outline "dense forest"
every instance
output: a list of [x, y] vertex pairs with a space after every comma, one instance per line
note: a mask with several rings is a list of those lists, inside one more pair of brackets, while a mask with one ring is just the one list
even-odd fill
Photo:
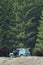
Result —
[[25, 48], [29, 48], [31, 51], [33, 56], [34, 55], [41, 55], [39, 54], [43, 55], [43, 0], [0, 0], [0, 56], [8, 56], [9, 52], [11, 52], [13, 49], [18, 48], [24, 47]]

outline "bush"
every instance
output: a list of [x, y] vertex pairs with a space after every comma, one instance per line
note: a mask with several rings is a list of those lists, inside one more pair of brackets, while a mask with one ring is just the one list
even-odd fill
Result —
[[34, 48], [33, 51], [32, 55], [39, 56], [43, 56], [43, 49], [38, 48]]

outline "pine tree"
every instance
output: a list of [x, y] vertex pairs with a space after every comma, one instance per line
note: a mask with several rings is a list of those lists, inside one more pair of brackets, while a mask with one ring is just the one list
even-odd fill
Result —
[[35, 51], [34, 49], [35, 54], [39, 55], [37, 54], [42, 55], [43, 55], [43, 11], [41, 11], [41, 16], [40, 17], [38, 30], [36, 42], [37, 42], [35, 46]]
[[[12, 1], [10, 0], [11, 1], [7, 0], [0, 0], [0, 48], [2, 52], [6, 51], [5, 52], [6, 56], [7, 54], [6, 53], [8, 49], [10, 50], [12, 48], [11, 44], [9, 44], [10, 37], [11, 37], [9, 33], [10, 20], [12, 12], [11, 13], [12, 9], [11, 11], [12, 7], [12, 3], [11, 5]], [[3, 56], [3, 52], [2, 54]], [[8, 52], [9, 52], [10, 51], [8, 51]], [[1, 53], [1, 52], [0, 51], [0, 53]]]
[[[12, 29], [10, 29], [14, 31], [13, 27], [15, 28], [15, 32], [17, 33], [15, 35], [16, 40], [14, 46], [15, 46], [15, 44], [17, 45], [19, 45], [20, 43], [24, 43], [25, 46], [28, 46], [28, 47], [32, 45], [30, 44], [32, 41], [31, 40], [34, 40], [35, 38], [33, 37], [33, 39], [31, 39], [32, 36], [31, 36], [33, 34], [34, 36], [36, 32], [35, 33], [33, 33], [35, 31], [33, 30], [33, 24], [32, 21], [34, 18], [36, 18], [36, 17], [34, 17], [35, 12], [36, 13], [36, 11], [33, 13], [33, 11], [35, 7], [33, 3], [33, 1], [30, 0], [30, 1], [27, 0], [27, 1], [26, 0], [23, 0], [23, 1], [17, 1], [17, 0], [15, 0], [15, 2], [14, 3], [13, 6], [15, 7], [13, 8], [13, 14], [15, 14], [15, 22], [14, 19], [12, 21], [14, 21], [14, 23], [11, 23], [16, 25], [11, 27]], [[19, 41], [16, 43], [16, 41]], [[29, 34], [31, 35], [29, 36]], [[30, 29], [31, 29], [31, 32]], [[21, 3], [19, 4], [19, 3]], [[35, 25], [35, 23], [34, 24]], [[32, 13], [31, 12], [32, 12]], [[32, 24], [31, 23], [32, 23]], [[32, 26], [31, 26], [32, 25]], [[33, 31], [32, 31], [33, 30]], [[32, 34], [31, 33], [32, 33]], [[34, 45], [34, 44], [33, 45]]]

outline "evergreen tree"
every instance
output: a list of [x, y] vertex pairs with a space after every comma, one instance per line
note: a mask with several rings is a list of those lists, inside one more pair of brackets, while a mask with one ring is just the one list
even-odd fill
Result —
[[[4, 53], [7, 55], [6, 53], [8, 49], [10, 49], [11, 48], [11, 44], [9, 44], [8, 40], [9, 41], [9, 37], [10, 36], [8, 31], [9, 31], [9, 26], [10, 26], [10, 18], [11, 18], [11, 8], [12, 8], [12, 5], [11, 5], [12, 2], [11, 0], [9, 1], [9, 0], [0, 0], [0, 48], [2, 52], [4, 52], [4, 53], [1, 54], [4, 55]], [[5, 52], [4, 51], [5, 51]], [[1, 53], [1, 52], [0, 53]]]
[[[34, 24], [31, 24], [32, 20], [37, 17], [34, 17], [34, 15], [36, 13], [36, 11], [33, 13], [34, 8], [36, 7], [34, 6], [33, 1], [29, 1], [28, 0], [26, 1], [26, 0], [24, 0], [19, 2], [19, 1], [15, 0], [14, 5], [15, 7], [14, 7], [14, 13], [15, 13], [15, 16], [16, 17], [15, 20], [16, 22], [13, 23], [16, 23], [16, 42], [18, 40], [17, 44], [19, 45], [20, 43], [24, 43], [24, 44], [26, 47], [31, 47], [32, 42], [35, 38], [33, 37], [33, 39], [31, 39], [32, 36], [31, 35], [33, 34], [34, 36], [36, 32], [34, 33], [34, 31], [35, 29], [33, 30], [33, 26], [30, 26]], [[34, 25], [35, 25], [35, 22]], [[21, 3], [19, 4], [19, 3]], [[30, 3], [28, 4], [28, 3]], [[30, 30], [30, 29], [32, 29]], [[19, 44], [18, 43], [19, 42]], [[15, 2], [16, 2], [16, 3]], [[36, 27], [35, 27], [36, 28]], [[33, 33], [32, 32], [33, 32]], [[31, 34], [32, 33], [32, 34]], [[29, 35], [30, 34], [30, 35]], [[32, 41], [31, 41], [32, 40]], [[34, 44], [33, 45], [34, 45]]]
[[41, 11], [41, 17], [40, 15], [39, 25], [38, 29], [36, 42], [37, 42], [35, 46], [35, 48], [34, 53], [38, 55], [43, 55], [43, 11]]

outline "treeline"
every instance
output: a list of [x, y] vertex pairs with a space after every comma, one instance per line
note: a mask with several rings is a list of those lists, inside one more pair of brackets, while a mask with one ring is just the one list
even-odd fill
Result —
[[32, 53], [32, 55], [37, 55], [42, 54], [43, 56], [43, 0], [37, 0], [39, 1], [35, 0], [0, 0], [0, 56], [8, 56], [9, 52], [10, 52], [14, 49], [17, 48], [26, 47], [24, 48], [29, 48]]

